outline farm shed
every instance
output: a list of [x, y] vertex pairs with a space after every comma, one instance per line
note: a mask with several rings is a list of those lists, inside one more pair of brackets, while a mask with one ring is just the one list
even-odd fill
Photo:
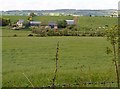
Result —
[[68, 26], [69, 25], [74, 25], [75, 23], [75, 21], [73, 20], [66, 20]]
[[30, 21], [29, 24], [31, 26], [40, 26], [41, 24], [41, 22], [39, 21]]
[[49, 22], [48, 25], [49, 26], [52, 28], [56, 28], [57, 26], [58, 25], [54, 22]]

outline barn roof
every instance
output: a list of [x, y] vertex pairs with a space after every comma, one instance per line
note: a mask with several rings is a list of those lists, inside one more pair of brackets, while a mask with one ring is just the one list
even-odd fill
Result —
[[25, 20], [20, 20], [17, 22], [23, 23], [24, 21]]
[[54, 22], [49, 22], [49, 25], [58, 25]]
[[67, 24], [69, 25], [73, 25], [75, 23], [74, 20], [66, 20]]
[[41, 24], [41, 22], [39, 21], [30, 21], [30, 24]]

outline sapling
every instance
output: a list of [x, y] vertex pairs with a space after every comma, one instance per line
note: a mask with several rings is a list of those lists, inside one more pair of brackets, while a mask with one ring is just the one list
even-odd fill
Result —
[[117, 82], [118, 89], [120, 88], [119, 82], [120, 84], [119, 76], [119, 72], [118, 59], [118, 54], [117, 50], [118, 46], [117, 48], [118, 44], [118, 37], [119, 39], [118, 34], [118, 27], [116, 24], [115, 26], [107, 30], [106, 31], [107, 40], [111, 43], [112, 48], [111, 50], [108, 46], [107, 48], [107, 52], [106, 50], [107, 54], [112, 53], [113, 55], [113, 62], [115, 66], [115, 70], [116, 74]]

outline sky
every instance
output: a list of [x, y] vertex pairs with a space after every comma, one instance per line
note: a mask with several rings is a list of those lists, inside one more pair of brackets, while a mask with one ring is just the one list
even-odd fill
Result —
[[0, 10], [4, 11], [11, 10], [48, 10], [63, 9], [118, 9], [118, 4], [119, 0], [0, 0]]

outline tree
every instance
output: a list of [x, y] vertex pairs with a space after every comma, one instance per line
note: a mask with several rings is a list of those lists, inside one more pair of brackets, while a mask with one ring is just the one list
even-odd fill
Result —
[[32, 16], [29, 16], [28, 19], [28, 21], [33, 21], [33, 20]]
[[32, 17], [36, 16], [36, 14], [32, 12], [31, 11], [30, 16], [32, 16]]
[[[119, 86], [120, 81], [119, 68], [119, 61], [118, 63], [119, 55], [119, 38], [120, 40], [118, 33], [119, 35], [118, 31], [119, 33], [118, 26], [116, 25], [110, 29], [106, 30], [106, 32], [107, 40], [111, 43], [112, 47], [112, 48], [111, 50], [108, 46], [107, 49], [107, 54], [112, 53], [113, 55], [113, 61], [115, 66], [115, 70], [117, 79], [118, 89], [120, 88], [120, 84]], [[117, 48], [117, 46], [118, 46], [118, 47]]]
[[67, 26], [67, 22], [64, 20], [60, 20], [57, 22], [58, 28], [66, 28]]
[[0, 26], [5, 26], [10, 25], [11, 22], [9, 18], [0, 18]]

